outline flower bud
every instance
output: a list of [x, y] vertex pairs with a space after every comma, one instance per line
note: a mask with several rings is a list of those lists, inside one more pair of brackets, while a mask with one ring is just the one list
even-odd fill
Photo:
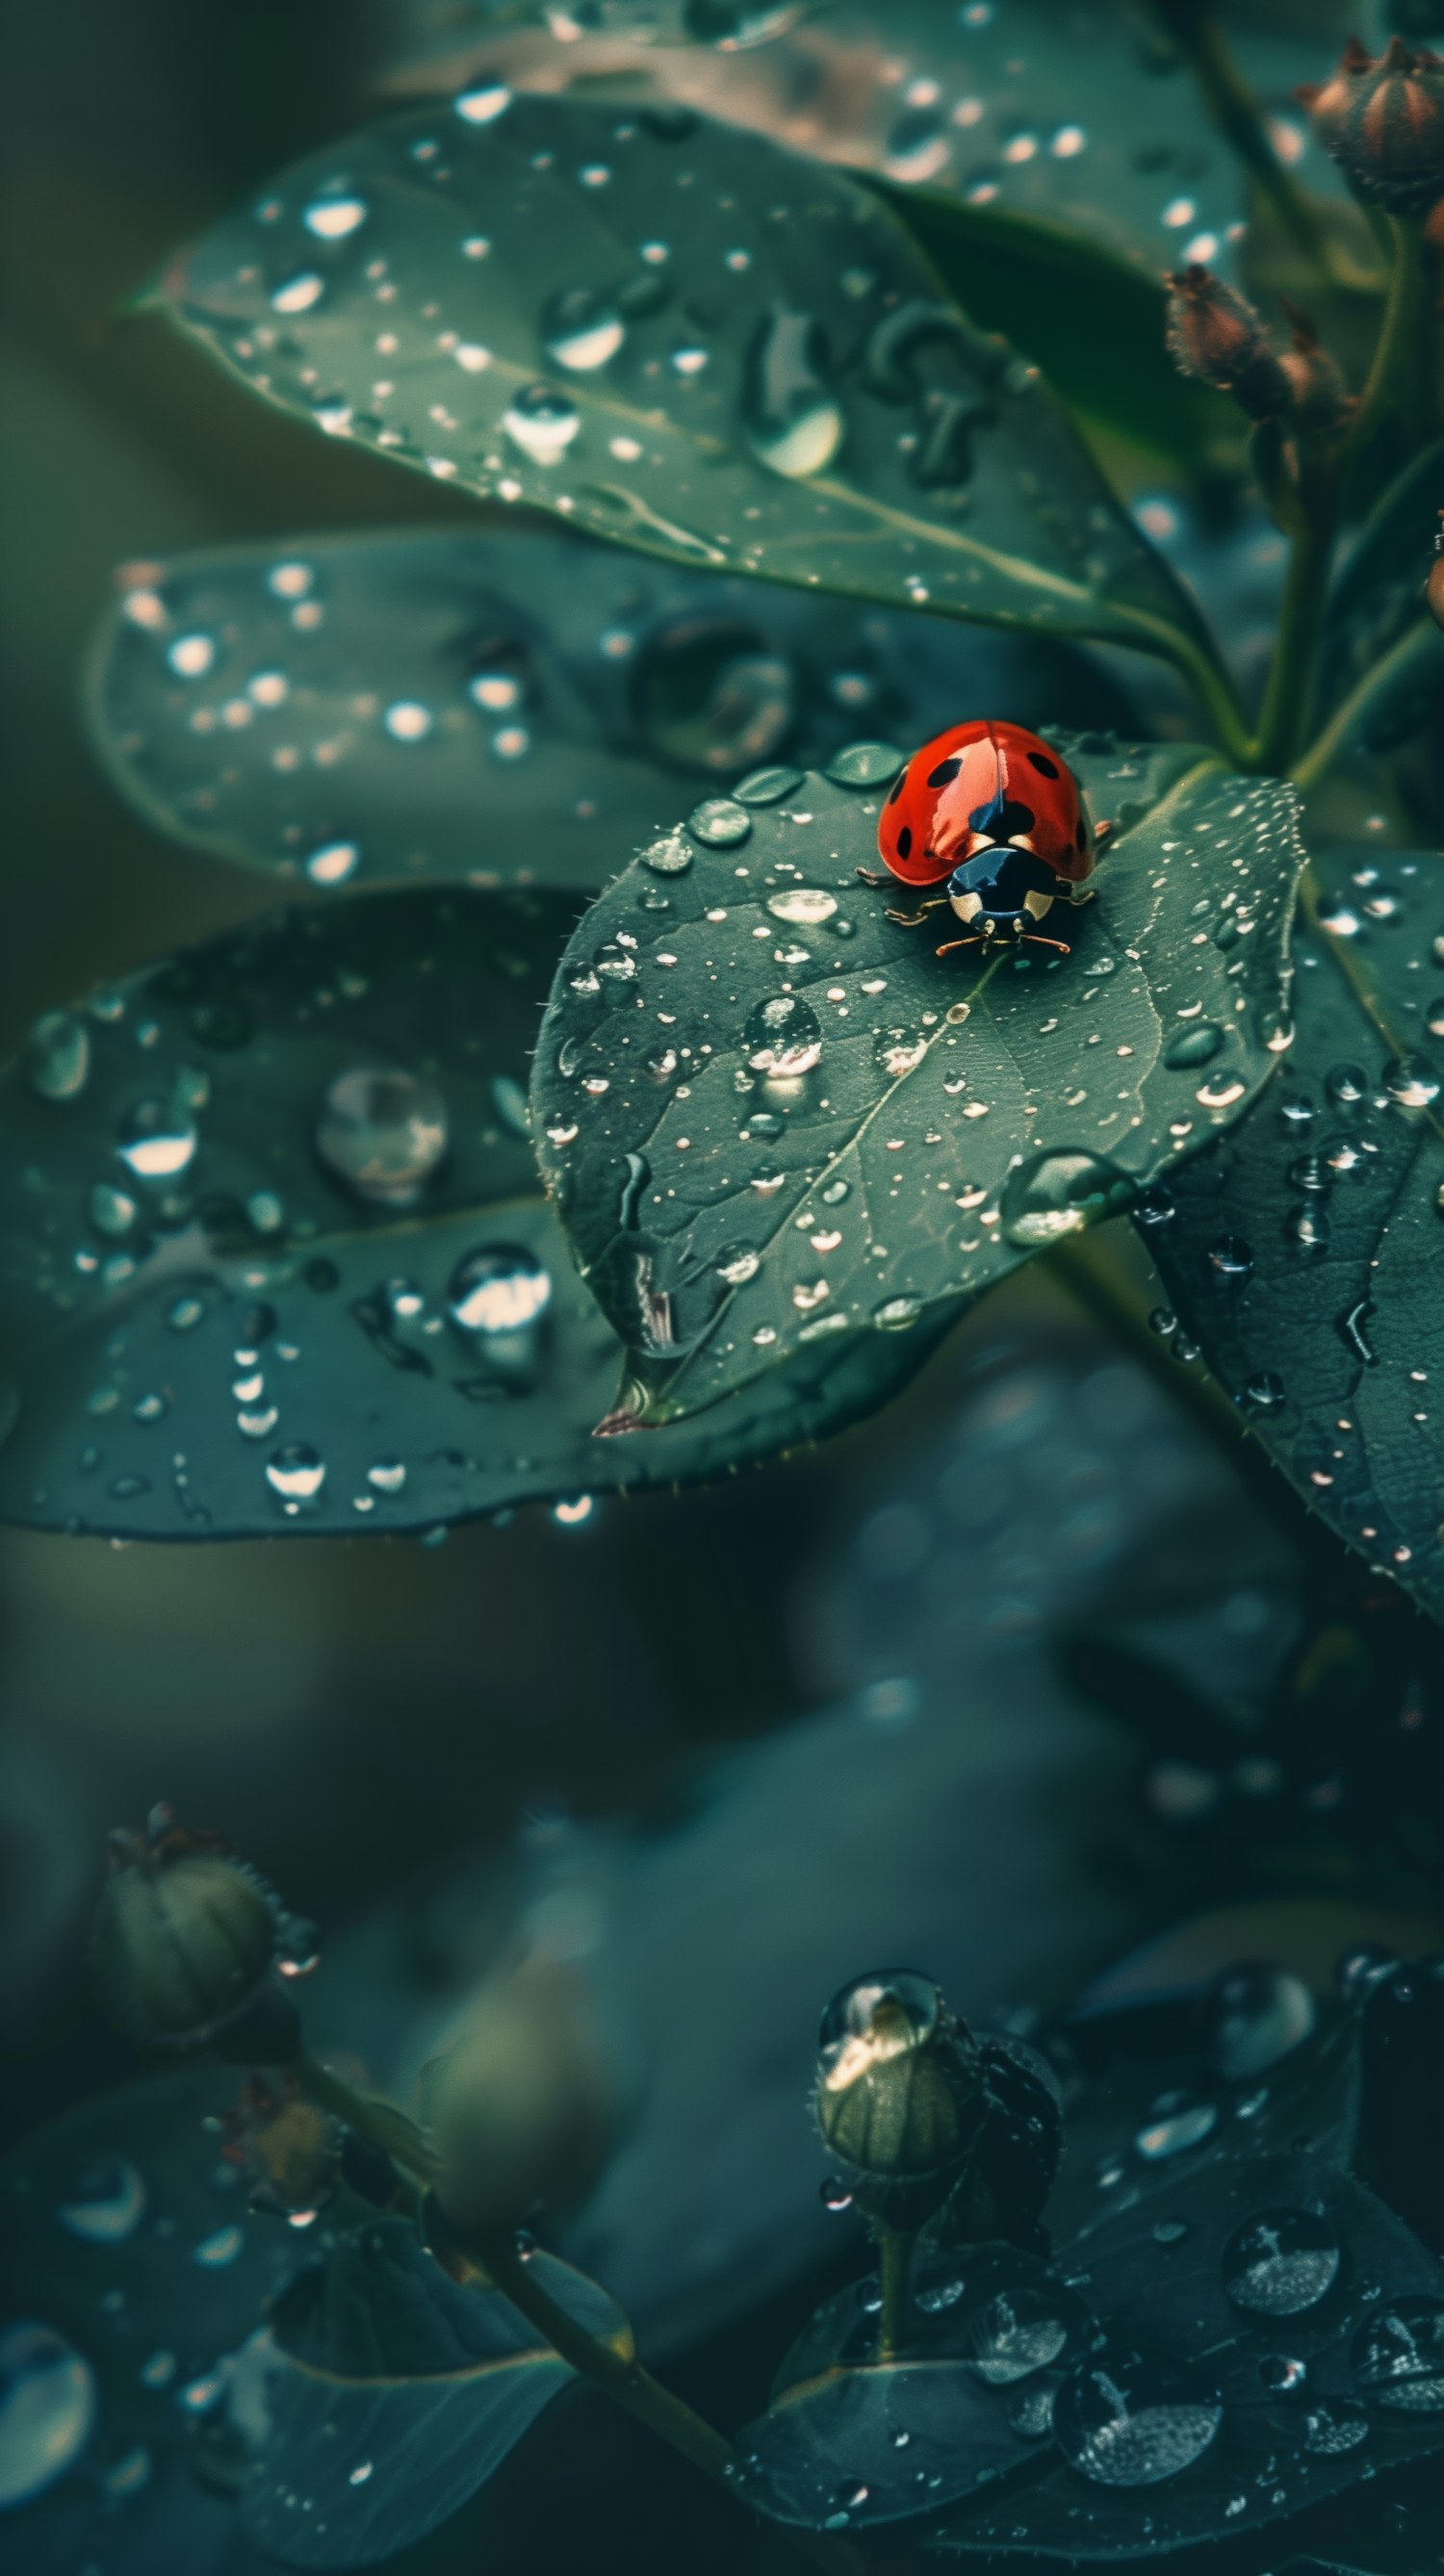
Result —
[[1355, 407], [1341, 368], [1322, 345], [1311, 319], [1284, 297], [1279, 298], [1292, 328], [1292, 346], [1278, 361], [1288, 385], [1288, 409], [1301, 428], [1326, 437], [1340, 428]]
[[852, 2201], [865, 2215], [891, 2226], [913, 2229], [943, 2202], [975, 2149], [984, 2110], [975, 2045], [964, 2027], [953, 2019], [933, 1981], [911, 1970], [887, 1970], [863, 1976], [836, 1994], [822, 2019], [814, 2113], [824, 2142], [842, 2169]]
[[462, 2231], [517, 2224], [538, 2202], [564, 2206], [581, 2198], [605, 2160], [613, 2125], [612, 2089], [582, 1989], [574, 1974], [551, 1961], [531, 1960], [509, 1980], [496, 1982], [473, 2002], [454, 2040], [422, 2069], [420, 2106], [438, 2162], [434, 2194], [443, 2215]]
[[1166, 340], [1179, 370], [1231, 394], [1252, 418], [1263, 419], [1283, 408], [1289, 398], [1289, 384], [1280, 360], [1269, 342], [1263, 320], [1253, 306], [1197, 262], [1168, 278], [1169, 298]]
[[1398, 214], [1425, 213], [1444, 195], [1444, 59], [1427, 47], [1413, 51], [1396, 35], [1378, 58], [1353, 38], [1329, 81], [1300, 89], [1297, 94], [1309, 113], [1319, 138], [1360, 197]]
[[207, 2044], [277, 2063], [294, 2052], [296, 2018], [276, 1980], [276, 1969], [299, 1964], [294, 1954], [304, 1927], [293, 1925], [258, 1872], [231, 1856], [217, 1835], [178, 1828], [166, 1806], [156, 1807], [142, 1832], [120, 1831], [110, 1837], [110, 1874], [101, 1892], [92, 1933], [91, 1964], [103, 2007], [116, 2025], [149, 2045], [183, 2047]]
[[221, 2150], [223, 2161], [244, 2170], [251, 2179], [250, 2200], [255, 2207], [292, 2215], [315, 2211], [333, 2197], [340, 2173], [341, 2134], [336, 2120], [300, 2095], [292, 2079], [283, 2077], [279, 2088], [252, 2074], [244, 2083], [238, 2103], [221, 2118], [226, 2141]]
[[1426, 584], [1425, 597], [1430, 612], [1436, 624], [1444, 630], [1444, 509], [1439, 512], [1441, 526], [1434, 538], [1431, 564]]

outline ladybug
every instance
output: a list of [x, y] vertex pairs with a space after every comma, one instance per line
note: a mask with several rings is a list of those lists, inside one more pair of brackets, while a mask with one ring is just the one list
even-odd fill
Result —
[[[968, 932], [938, 948], [939, 956], [969, 944], [1030, 940], [1068, 954], [1067, 942], [1042, 936], [1037, 927], [1056, 901], [1087, 901], [1097, 847], [1113, 828], [1109, 823], [1091, 825], [1076, 778], [1049, 745], [1020, 725], [978, 719], [954, 726], [914, 753], [892, 787], [879, 821], [878, 848], [890, 874], [915, 888], [946, 883], [946, 892], [912, 913], [889, 912], [887, 918], [914, 927], [946, 903]], [[885, 887], [889, 877], [858, 870], [868, 883]]]

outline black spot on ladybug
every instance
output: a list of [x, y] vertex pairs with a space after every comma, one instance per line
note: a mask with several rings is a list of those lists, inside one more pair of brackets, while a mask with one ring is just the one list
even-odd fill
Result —
[[1075, 833], [1075, 844], [1080, 854], [1085, 852], [1087, 848], [1087, 833], [1085, 823], [1080, 818]]
[[1060, 774], [1059, 768], [1050, 758], [1036, 751], [1030, 751], [1027, 756], [1030, 763], [1039, 773], [1048, 778], [1057, 778]]
[[897, 839], [897, 854], [902, 860], [907, 860], [912, 850], [913, 835], [910, 827], [904, 825], [899, 831]]
[[929, 775], [925, 784], [931, 789], [939, 789], [951, 783], [958, 775], [962, 766], [961, 755], [946, 758]]
[[898, 775], [887, 800], [889, 804], [895, 803], [901, 796], [907, 783], [909, 772], [908, 766], [905, 765]]

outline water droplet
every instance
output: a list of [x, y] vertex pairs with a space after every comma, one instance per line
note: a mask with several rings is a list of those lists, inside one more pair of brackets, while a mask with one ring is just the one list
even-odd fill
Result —
[[293, 1442], [279, 1447], [265, 1464], [266, 1481], [284, 1504], [296, 1507], [317, 1500], [325, 1481], [326, 1468], [317, 1451], [307, 1443]]
[[623, 345], [626, 326], [612, 299], [587, 288], [562, 290], [547, 307], [542, 326], [542, 340], [547, 354], [555, 363], [573, 373], [589, 373], [605, 365]]
[[241, 2226], [232, 2223], [217, 2230], [197, 2244], [193, 2250], [193, 2260], [204, 2269], [215, 2269], [227, 2267], [238, 2258], [244, 2246], [244, 2235]]
[[788, 767], [769, 766], [751, 772], [732, 789], [735, 800], [749, 806], [770, 806], [797, 792], [805, 783], [804, 773]]
[[145, 2211], [146, 2196], [143, 2178], [134, 2164], [122, 2158], [109, 2158], [74, 2177], [56, 2213], [66, 2232], [86, 2243], [111, 2244], [123, 2242], [133, 2235]]
[[865, 741], [845, 746], [836, 753], [826, 766], [823, 775], [835, 784], [864, 789], [889, 784], [904, 764], [907, 755], [894, 746], [879, 742]]
[[899, 1295], [887, 1299], [873, 1310], [873, 1323], [881, 1329], [895, 1331], [906, 1329], [916, 1322], [923, 1311], [923, 1301], [914, 1295]]
[[1165, 1046], [1163, 1060], [1167, 1068], [1179, 1070], [1199, 1067], [1214, 1059], [1225, 1042], [1225, 1030], [1206, 1020], [1200, 1020], [1173, 1035]]
[[1253, 1250], [1242, 1237], [1227, 1234], [1209, 1245], [1206, 1258], [1213, 1276], [1225, 1285], [1237, 1290], [1245, 1286], [1252, 1275], [1254, 1264]]
[[138, 1214], [137, 1203], [129, 1195], [106, 1183], [98, 1183], [92, 1187], [87, 1199], [87, 1211], [90, 1223], [98, 1231], [110, 1237], [124, 1236], [136, 1222]]
[[971, 2367], [992, 2386], [1011, 2384], [1056, 2361], [1068, 2339], [1068, 2326], [1057, 2314], [1057, 2304], [1045, 2291], [1026, 2283], [999, 2292], [969, 2321], [962, 2349]]
[[207, 675], [213, 668], [216, 656], [216, 644], [212, 637], [199, 631], [177, 637], [167, 650], [166, 659], [170, 668], [177, 676], [187, 679], [198, 679]]
[[330, 1170], [358, 1197], [369, 1202], [404, 1206], [415, 1200], [447, 1151], [448, 1126], [445, 1102], [435, 1085], [407, 1071], [359, 1066], [336, 1077], [327, 1087], [316, 1132], [317, 1151]]
[[1357, 2386], [1371, 2402], [1397, 2413], [1430, 2413], [1444, 2410], [1444, 2301], [1429, 2297], [1400, 2298], [1369, 2319], [1355, 2339], [1350, 2358]]
[[938, 2029], [943, 2009], [941, 1993], [931, 1979], [913, 1970], [889, 1970], [869, 1972], [838, 1989], [825, 2009], [819, 2027], [818, 2047], [824, 2083], [835, 2089], [850, 2083], [861, 2064], [911, 2048]]
[[687, 818], [687, 828], [698, 841], [709, 847], [734, 848], [746, 841], [752, 830], [751, 816], [731, 798], [704, 799]]
[[1044, 1151], [1025, 1160], [1010, 1173], [1001, 1195], [1002, 1229], [1007, 1241], [1020, 1248], [1033, 1248], [1054, 1242], [1127, 1207], [1133, 1195], [1132, 1185], [1120, 1171], [1100, 1158], [1084, 1152]]
[[178, 1104], [151, 1098], [136, 1104], [121, 1120], [117, 1153], [136, 1179], [156, 1186], [176, 1179], [188, 1169], [196, 1153], [198, 1138], [195, 1126]]
[[1238, 2307], [1264, 2316], [1292, 2316], [1314, 2306], [1331, 2289], [1340, 2268], [1341, 2251], [1336, 2232], [1325, 2218], [1309, 2209], [1268, 2209], [1240, 2225], [1229, 2238], [1222, 2259], [1223, 2284], [1228, 2295]]
[[1401, 1107], [1416, 1109], [1428, 1107], [1439, 1097], [1441, 1086], [1439, 1073], [1427, 1057], [1416, 1053], [1401, 1056], [1390, 1063], [1385, 1072], [1385, 1086], [1389, 1099]]
[[543, 384], [533, 384], [519, 392], [503, 416], [502, 429], [530, 463], [548, 469], [559, 461], [575, 439], [581, 427], [581, 414], [568, 395]]
[[1325, 1088], [1329, 1100], [1340, 1106], [1353, 1106], [1369, 1097], [1370, 1087], [1367, 1074], [1358, 1065], [1342, 1063], [1332, 1068], [1326, 1077]]
[[524, 1247], [503, 1244], [479, 1248], [465, 1256], [454, 1269], [448, 1288], [448, 1313], [458, 1329], [470, 1336], [505, 1339], [526, 1333], [538, 1324], [550, 1304], [552, 1293], [551, 1275], [533, 1253]]
[[1104, 2485], [1132, 2487], [1154, 2484], [1180, 2473], [1198, 2459], [1213, 2441], [1223, 2421], [1223, 2407], [1202, 2382], [1168, 2362], [1129, 2350], [1105, 2350], [1077, 2367], [1056, 2394], [1053, 2422], [1054, 2435], [1068, 2462], [1082, 2474]]
[[98, 2394], [94, 2374], [88, 2362], [48, 2325], [27, 2320], [0, 2330], [0, 2508], [14, 2508], [42, 2493], [67, 2472], [88, 2444], [98, 2418]]
[[[1211, 1989], [1208, 2007], [1210, 2025], [1209, 2057], [1214, 2070], [1226, 2082], [1244, 2082], [1268, 2070], [1311, 2035], [1317, 2016], [1312, 1990], [1295, 1973], [1268, 1963], [1247, 1963], [1224, 1972]], [[1250, 1389], [1251, 1401], [1259, 1401]]]
[[1012, 2392], [1005, 2404], [1006, 2419], [1012, 2431], [1026, 2438], [1039, 2440], [1052, 2432], [1056, 2392], [1052, 2381], [1044, 2381], [1032, 2386], [1020, 2386]]
[[1331, 2399], [1313, 2404], [1303, 2419], [1304, 2448], [1314, 2456], [1335, 2456], [1353, 2451], [1368, 2439], [1370, 2426], [1364, 2406], [1347, 2399]]
[[32, 1026], [25, 1045], [25, 1069], [30, 1088], [41, 1098], [57, 1102], [71, 1101], [83, 1092], [90, 1071], [91, 1041], [86, 1025], [72, 1013], [58, 1010], [44, 1014]]
[[343, 884], [353, 876], [359, 866], [361, 853], [358, 843], [348, 840], [333, 840], [320, 844], [309, 853], [304, 863], [305, 873], [312, 882], [327, 887]]
[[658, 875], [679, 875], [694, 865], [694, 851], [679, 831], [673, 831], [659, 837], [640, 852], [641, 863]]
[[838, 910], [837, 899], [823, 888], [797, 884], [767, 897], [767, 909], [775, 918], [796, 926], [817, 926], [831, 919]]
[[1270, 2395], [1296, 2395], [1306, 2386], [1308, 2378], [1308, 2364], [1297, 2357], [1280, 2354], [1265, 2355], [1258, 2364], [1259, 2380]]
[[820, 1024], [810, 1005], [796, 995], [781, 995], [759, 1002], [749, 1014], [743, 1028], [743, 1044], [751, 1069], [782, 1079], [792, 1079], [811, 1071], [820, 1059], [823, 1045]]
[[1160, 2161], [1184, 2152], [1199, 2144], [1211, 2134], [1217, 2123], [1217, 2107], [1211, 2102], [1178, 2103], [1176, 2099], [1139, 2130], [1135, 2138], [1136, 2151], [1147, 2160]]
[[833, 461], [843, 441], [845, 423], [840, 406], [827, 386], [827, 348], [819, 322], [809, 314], [779, 308], [759, 324], [748, 354], [744, 386], [744, 417], [751, 451], [767, 469], [793, 480], [817, 474]]
[[505, 85], [493, 79], [459, 93], [453, 102], [456, 114], [473, 126], [485, 126], [494, 123], [511, 104], [512, 93]]
[[1322, 1206], [1304, 1203], [1290, 1212], [1285, 1221], [1285, 1238], [1295, 1250], [1307, 1256], [1320, 1257], [1327, 1253], [1332, 1239], [1331, 1221]]
[[292, 275], [274, 290], [270, 300], [274, 310], [286, 316], [294, 316], [312, 309], [324, 294], [324, 279], [314, 271], [303, 271]]

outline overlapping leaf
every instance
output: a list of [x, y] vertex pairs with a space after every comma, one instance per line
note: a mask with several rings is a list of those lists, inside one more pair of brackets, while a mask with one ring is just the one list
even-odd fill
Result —
[[1033, 372], [949, 305], [934, 271], [883, 202], [846, 176], [689, 113], [514, 96], [493, 80], [307, 159], [173, 266], [162, 292], [171, 315], [260, 394], [322, 427], [469, 490], [556, 511], [572, 524], [678, 560], [1051, 633], [1105, 637], [1202, 668], [1207, 646], [1189, 601], [1113, 497], [1063, 414]]
[[1088, 739], [1061, 746], [1084, 782], [1094, 815], [1119, 827], [1101, 862], [1098, 900], [1064, 920], [1072, 956], [1024, 950], [979, 967], [977, 949], [939, 958], [934, 922], [958, 928], [946, 908], [912, 929], [887, 920], [888, 897], [857, 884], [856, 867], [874, 863], [877, 814], [899, 756], [874, 747], [806, 780], [775, 774], [699, 808], [677, 845], [684, 872], [662, 878], [640, 861], [603, 896], [573, 937], [542, 1032], [531, 1086], [540, 1153], [583, 1270], [628, 1344], [655, 1420], [688, 1415], [809, 1347], [912, 1325], [937, 1302], [980, 1290], [1039, 1247], [1113, 1211], [1237, 1113], [1275, 1065], [1285, 988], [1287, 924], [1300, 854], [1291, 791], [1274, 782], [1243, 783], [1194, 750], [1124, 750]]
[[1444, 1027], [1438, 860], [1432, 855], [1350, 851], [1321, 858], [1295, 985], [1297, 1037], [1276, 1093], [1171, 1185], [1171, 1213], [1147, 1235], [1170, 1296], [1219, 1377], [1299, 1491], [1339, 1534], [1437, 1613], [1444, 1609], [1440, 1414], [1432, 1398], [1441, 1358], [1439, 1278], [1444, 1147], [1438, 1062]]
[[616, 1392], [621, 1347], [575, 1271], [539, 1187], [522, 1085], [542, 999], [573, 908], [560, 896], [419, 890], [283, 912], [138, 976], [77, 1012], [47, 1014], [0, 1096], [8, 1149], [0, 1195], [0, 1278], [18, 1397], [0, 1460], [0, 1511], [40, 1526], [161, 1538], [427, 1528], [526, 1500], [702, 1478], [839, 1426], [891, 1394], [936, 1336], [819, 1353], [695, 1432], [608, 1446], [589, 1437]]
[[[381, 2219], [338, 2240], [323, 2261], [299, 2279], [239, 2359], [229, 2413], [252, 2458], [241, 2514], [251, 2538], [289, 2565], [343, 2569], [371, 2564], [413, 2544], [452, 2515], [491, 2475], [573, 2374], [498, 2292], [453, 2285], [421, 2245], [409, 2219]], [[543, 2287], [602, 2341], [630, 2350], [627, 2322], [601, 2289], [547, 2254], [533, 2255]]]
[[[1384, 494], [1363, 529], [1329, 600], [1320, 647], [1319, 707], [1326, 713], [1366, 678], [1374, 680], [1363, 748], [1381, 752], [1431, 726], [1444, 702], [1444, 644], [1425, 607], [1424, 589], [1444, 486], [1444, 445], [1427, 450]], [[1376, 685], [1381, 669], [1395, 674], [1391, 688]]]
[[1042, 638], [984, 637], [931, 618], [844, 607], [721, 575], [695, 575], [542, 531], [476, 533], [463, 527], [444, 534], [323, 537], [221, 550], [126, 568], [122, 599], [96, 643], [87, 698], [92, 736], [119, 791], [158, 827], [210, 853], [328, 888], [426, 876], [487, 884], [602, 884], [675, 813], [678, 775], [722, 785], [781, 753], [820, 766], [863, 722], [923, 740], [975, 702], [1022, 721], [1117, 721], [1117, 692], [1079, 653]]

